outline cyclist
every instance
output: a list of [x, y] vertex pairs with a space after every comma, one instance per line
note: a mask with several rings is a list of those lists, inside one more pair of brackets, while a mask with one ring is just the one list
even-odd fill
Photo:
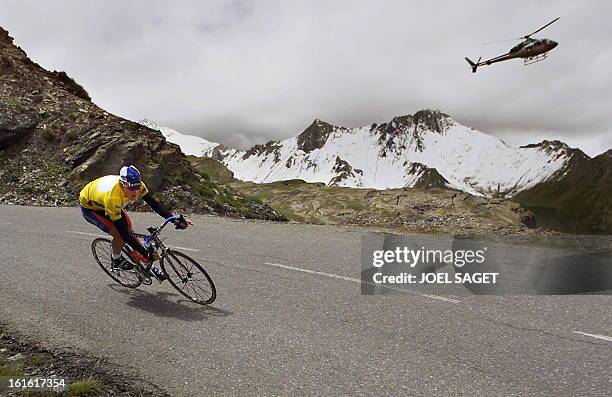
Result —
[[[122, 256], [122, 249], [126, 243], [132, 249], [129, 254], [133, 259], [145, 264], [160, 258], [156, 253], [150, 253], [137, 238], [130, 234], [133, 233], [132, 224], [127, 212], [123, 209], [128, 203], [142, 198], [154, 211], [165, 219], [173, 215], [161, 204], [155, 200], [142, 180], [139, 170], [134, 166], [122, 166], [118, 175], [109, 175], [101, 177], [87, 184], [81, 191], [79, 196], [82, 214], [86, 221], [96, 226], [113, 237], [112, 244], [112, 267], [127, 270], [133, 269], [134, 265]], [[192, 222], [182, 217], [173, 222], [177, 229], [186, 229]], [[160, 268], [153, 266], [151, 269], [157, 278], [162, 282], [166, 277]]]

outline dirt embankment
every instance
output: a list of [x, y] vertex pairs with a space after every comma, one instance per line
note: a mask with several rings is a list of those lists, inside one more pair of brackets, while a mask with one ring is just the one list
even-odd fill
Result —
[[9, 330], [7, 326], [0, 324], [0, 378], [8, 382], [8, 377], [15, 379], [26, 377], [34, 377], [47, 378], [55, 376], [59, 379], [65, 379], [66, 388], [63, 392], [51, 391], [37, 391], [33, 388], [18, 393], [7, 389], [7, 384], [0, 384], [0, 395], [5, 396], [94, 396], [120, 396], [124, 397], [133, 396], [170, 396], [160, 388], [125, 371], [127, 370], [105, 360], [96, 358], [82, 352], [53, 350], [44, 347], [29, 338]]

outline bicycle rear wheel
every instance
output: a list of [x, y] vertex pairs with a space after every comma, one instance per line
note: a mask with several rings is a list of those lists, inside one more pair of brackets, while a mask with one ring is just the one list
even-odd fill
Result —
[[[142, 281], [141, 276], [134, 270], [127, 271], [121, 270], [114, 270], [112, 267], [112, 243], [110, 239], [104, 238], [98, 238], [92, 241], [92, 253], [98, 264], [108, 276], [121, 285], [131, 288], [135, 288], [141, 285]], [[130, 257], [126, 255], [128, 261]]]
[[212, 303], [216, 298], [216, 289], [212, 280], [206, 271], [194, 260], [188, 256], [180, 252], [172, 250], [167, 250], [165, 255], [162, 259], [160, 264], [163, 270], [168, 275], [168, 280], [174, 288], [191, 301], [203, 305]]

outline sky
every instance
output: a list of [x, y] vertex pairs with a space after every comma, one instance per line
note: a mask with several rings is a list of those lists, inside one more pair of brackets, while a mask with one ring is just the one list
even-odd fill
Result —
[[[498, 137], [512, 145], [535, 143], [545, 139], [559, 139], [593, 156], [612, 148], [612, 47], [609, 42], [612, 35], [612, 2], [567, 0], [513, 2], [493, 0], [469, 1], [325, 1], [321, 0], [213, 1], [66, 1], [0, 0], [0, 23], [35, 62], [50, 70], [64, 70], [86, 89], [95, 103], [111, 113], [136, 121], [146, 118], [188, 134], [243, 149], [254, 144], [296, 136], [317, 118], [339, 126], [354, 127], [390, 121], [394, 117], [429, 108], [438, 109], [463, 124]], [[518, 59], [480, 68], [474, 75], [463, 57], [487, 59], [507, 52], [517, 41], [486, 45], [482, 43], [519, 37], [530, 33], [557, 17], [561, 19], [534, 36], [560, 42], [546, 60], [526, 67]]]

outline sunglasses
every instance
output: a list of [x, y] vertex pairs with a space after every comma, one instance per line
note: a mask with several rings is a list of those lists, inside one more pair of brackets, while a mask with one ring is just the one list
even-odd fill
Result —
[[141, 184], [127, 185], [122, 183], [123, 186], [127, 188], [127, 189], [131, 191], [135, 191], [140, 190], [141, 186]]

